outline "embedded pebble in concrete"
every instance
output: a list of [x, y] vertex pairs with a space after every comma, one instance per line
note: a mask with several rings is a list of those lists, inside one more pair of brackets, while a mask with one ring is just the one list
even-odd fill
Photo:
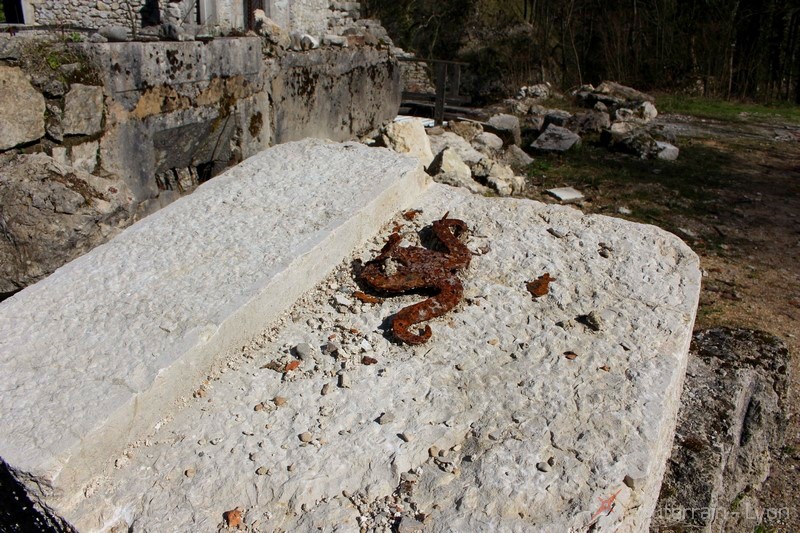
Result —
[[[417, 232], [444, 214], [466, 221], [472, 231], [466, 243], [473, 250], [492, 245], [463, 272], [464, 299], [453, 311], [429, 322], [434, 334], [428, 343], [410, 348], [386, 336], [388, 317], [421, 296], [400, 296], [369, 305], [354, 298], [350, 311], [339, 314], [334, 295], [356, 292], [351, 260], [344, 261], [327, 280], [309, 292], [274, 326], [219, 364], [205, 382], [206, 397], [192, 399], [144, 443], [127, 450], [129, 461], [107, 472], [77, 510], [83, 528], [134, 524], [142, 530], [215, 530], [226, 510], [242, 508], [246, 527], [261, 530], [383, 530], [398, 525], [428, 531], [526, 530], [579, 531], [590, 526], [627, 532], [647, 529], [671, 445], [701, 277], [696, 255], [677, 238], [656, 228], [601, 216], [585, 216], [573, 208], [514, 199], [488, 199], [434, 184], [415, 207], [423, 212], [409, 223], [399, 215], [352, 259], [372, 259], [397, 223], [408, 243], [417, 243]], [[294, 372], [283, 371], [301, 342], [321, 349], [319, 361], [304, 363]], [[548, 271], [554, 280], [545, 296], [533, 300], [525, 284]], [[278, 410], [254, 412], [253, 404], [279, 396], [292, 399]], [[361, 341], [368, 340], [378, 364], [362, 365]], [[599, 330], [576, 319], [592, 313], [603, 320]], [[615, 251], [610, 259], [598, 255], [601, 242]], [[197, 471], [191, 479], [183, 474], [190, 459]], [[564, 229], [561, 238], [547, 232], [552, 227]], [[225, 437], [216, 447], [207, 443], [220, 435]], [[269, 468], [269, 475], [256, 474], [261, 466]]]

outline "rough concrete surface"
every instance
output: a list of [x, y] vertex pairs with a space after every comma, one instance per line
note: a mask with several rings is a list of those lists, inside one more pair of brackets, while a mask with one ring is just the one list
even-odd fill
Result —
[[[132, 444], [92, 487], [72, 515], [84, 529], [133, 524], [135, 529], [213, 531], [241, 512], [242, 526], [251, 531], [346, 531], [395, 529], [399, 531], [583, 531], [592, 523], [597, 530], [640, 531], [647, 529], [670, 450], [701, 277], [696, 255], [675, 237], [657, 228], [525, 200], [483, 198], [457, 188], [434, 185], [414, 206], [423, 212], [410, 222], [399, 215], [352, 257], [363, 262], [375, 256], [396, 224], [409, 243], [416, 243], [418, 232], [446, 212], [467, 222], [471, 230], [466, 242], [476, 255], [462, 276], [465, 300], [449, 314], [432, 321], [433, 338], [421, 346], [398, 345], [385, 335], [393, 312], [425, 297], [414, 294], [365, 304], [356, 294], [353, 273], [359, 262], [344, 261], [327, 279], [303, 297], [277, 324], [221, 361], [204, 381], [195, 381], [196, 395], [149, 437]], [[548, 272], [552, 279], [548, 293], [535, 299], [525, 285]]]
[[118, 451], [147, 432], [172, 408], [174, 399], [192, 392], [218, 355], [257, 333], [319, 280], [397, 210], [409, 204], [429, 182], [415, 159], [353, 143], [337, 144], [311, 140], [278, 146], [250, 159], [163, 210], [130, 227], [114, 239], [61, 268], [45, 279], [0, 304], [0, 456], [31, 496], [63, 514], [83, 495], [88, 480]]

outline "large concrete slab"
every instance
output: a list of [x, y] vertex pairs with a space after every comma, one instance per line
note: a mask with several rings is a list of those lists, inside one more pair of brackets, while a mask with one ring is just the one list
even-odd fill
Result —
[[251, 158], [204, 185], [195, 192], [131, 227], [108, 243], [57, 270], [54, 274], [0, 304], [0, 457], [33, 498], [61, 512], [80, 500], [95, 474], [108, 464], [111, 455], [151, 431], [154, 425], [174, 408], [174, 401], [193, 392], [215, 358], [259, 332], [376, 230], [390, 215], [413, 201], [429, 183], [417, 160], [382, 149], [377, 151], [356, 143], [336, 144], [312, 140], [278, 146]]
[[[696, 255], [679, 239], [657, 228], [525, 200], [486, 198], [435, 184], [414, 206], [424, 212], [411, 223], [398, 215], [376, 237], [287, 312], [275, 326], [216, 366], [192, 398], [151, 436], [130, 446], [93, 486], [90, 495], [69, 513], [87, 531], [115, 525], [150, 531], [180, 530], [213, 531], [225, 526], [224, 513], [239, 508], [245, 525], [252, 531], [384, 531], [393, 523], [401, 531], [534, 531], [584, 531], [593, 523], [598, 530], [645, 531], [653, 511], [672, 440], [701, 278]], [[472, 231], [467, 244], [476, 254], [464, 275], [465, 299], [453, 312], [431, 322], [433, 338], [421, 346], [398, 345], [383, 335], [387, 317], [422, 296], [404, 296], [369, 305], [354, 297], [353, 259], [368, 260], [376, 255], [394, 225], [401, 224], [408, 240], [446, 212], [467, 222]], [[525, 284], [547, 272], [554, 278], [546, 295], [534, 299]]]

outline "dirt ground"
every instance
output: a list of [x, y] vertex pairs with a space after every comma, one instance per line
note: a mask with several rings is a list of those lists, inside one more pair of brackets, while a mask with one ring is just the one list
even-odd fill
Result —
[[602, 213], [660, 226], [683, 238], [700, 255], [704, 278], [695, 329], [719, 326], [741, 327], [766, 331], [783, 339], [792, 354], [791, 379], [786, 406], [789, 419], [784, 443], [776, 443], [770, 474], [758, 496], [766, 508], [789, 508], [790, 520], [782, 525], [767, 524], [759, 531], [800, 531], [800, 330], [800, 152], [800, 124], [758, 121], [745, 115], [733, 123], [675, 115], [660, 116], [655, 128], [681, 148], [681, 156], [677, 162], [643, 161], [624, 155], [611, 154], [601, 147], [588, 142], [573, 155], [539, 157], [529, 178], [532, 198], [553, 203], [543, 190], [558, 186], [575, 186], [588, 197], [581, 207], [585, 212]]

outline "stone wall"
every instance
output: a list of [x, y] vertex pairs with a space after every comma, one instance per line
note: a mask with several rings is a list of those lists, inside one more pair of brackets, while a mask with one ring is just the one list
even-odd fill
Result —
[[120, 26], [128, 28], [131, 26], [131, 15], [139, 28], [141, 24], [140, 12], [147, 0], [33, 0], [31, 4], [33, 8], [34, 16], [33, 23], [40, 25], [58, 25], [65, 24], [94, 29], [112, 25]]
[[[121, 228], [171, 202], [227, 168], [276, 143], [310, 137], [344, 140], [362, 136], [395, 116], [399, 107], [399, 68], [386, 47], [357, 45], [358, 39], [349, 39], [343, 44], [303, 51], [273, 49], [265, 56], [262, 48], [268, 45], [258, 37], [218, 38], [209, 42], [29, 43], [22, 37], [0, 36], [0, 48], [11, 61], [0, 69], [0, 156], [35, 153], [49, 156], [58, 167], [50, 174], [63, 177], [73, 171], [117, 181], [108, 186], [130, 197], [123, 209], [130, 215], [112, 219]], [[75, 255], [67, 252], [43, 262], [31, 258], [48, 256], [19, 248], [18, 242], [39, 242], [50, 251], [67, 230], [43, 239], [30, 239], [30, 222], [14, 230], [11, 222], [5, 235], [0, 232], [0, 263], [19, 266], [0, 270], [0, 298], [44, 277]], [[41, 57], [37, 69], [30, 53], [37, 50], [42, 57], [58, 58], [66, 63], [53, 70]], [[36, 159], [36, 168], [50, 168], [47, 162]], [[73, 219], [80, 219], [83, 212], [72, 210]], [[0, 224], [14, 218], [6, 211]], [[25, 187], [41, 187], [20, 178]], [[45, 207], [59, 198], [38, 202]], [[3, 164], [17, 165], [13, 159], [3, 159]], [[91, 235], [84, 240], [98, 243]], [[68, 188], [85, 189], [72, 183]], [[68, 248], [86, 251], [77, 245]]]
[[374, 128], [378, 122], [392, 118], [396, 115], [400, 104], [400, 80], [396, 60], [384, 51], [369, 47], [349, 48], [319, 49], [302, 54], [285, 55], [273, 64], [274, 73], [272, 79], [271, 94], [274, 105], [274, 128], [275, 142], [280, 143], [310, 137], [322, 137], [337, 140], [346, 140], [363, 134]]
[[[130, 29], [135, 26], [138, 30], [144, 25], [180, 19], [193, 26], [197, 21], [196, 8], [200, 9], [200, 24], [208, 31], [225, 32], [232, 29], [245, 27], [247, 18], [242, 0], [199, 0], [185, 0], [168, 3], [164, 0], [30, 0], [33, 16], [32, 23], [40, 25], [67, 25], [95, 29], [111, 26], [118, 26]], [[329, 33], [340, 34], [360, 17], [361, 7], [358, 1], [318, 0], [265, 0], [264, 7], [266, 14], [287, 30], [295, 30], [319, 36]]]

